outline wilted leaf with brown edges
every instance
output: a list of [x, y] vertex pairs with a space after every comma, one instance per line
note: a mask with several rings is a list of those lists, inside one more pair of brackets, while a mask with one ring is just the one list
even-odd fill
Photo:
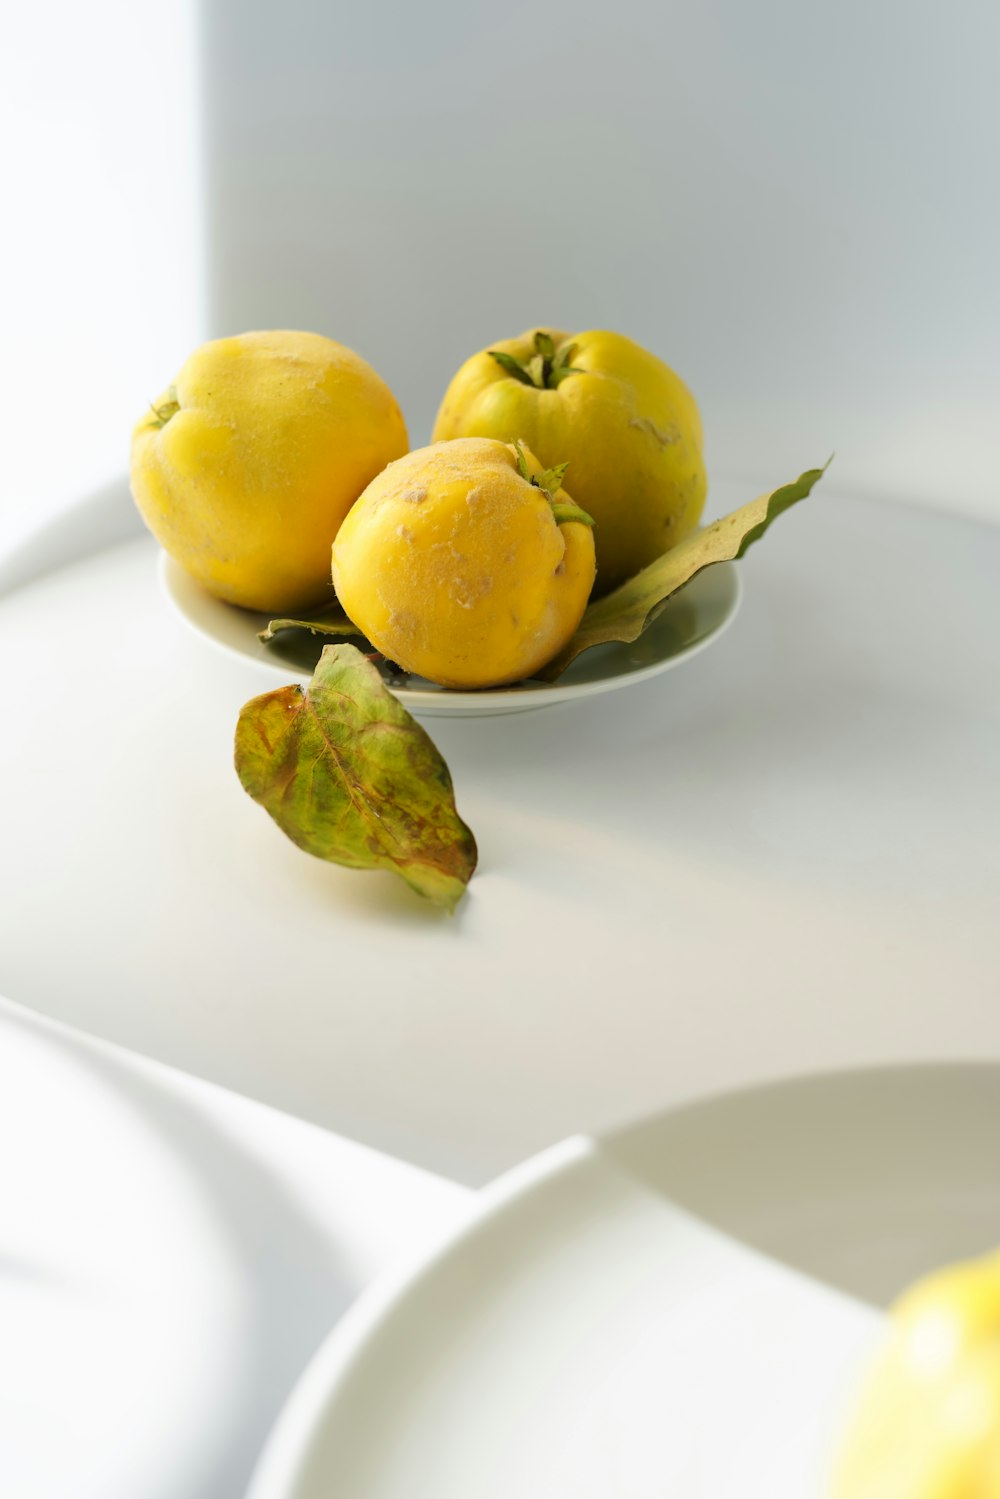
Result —
[[450, 772], [432, 740], [384, 685], [376, 668], [352, 645], [325, 646], [309, 686], [289, 685], [250, 700], [241, 711], [236, 731], [235, 764], [244, 790], [264, 807], [292, 841], [312, 855], [353, 868], [386, 868], [395, 871], [417, 892], [452, 912], [476, 867], [477, 851], [473, 834], [457, 814]]

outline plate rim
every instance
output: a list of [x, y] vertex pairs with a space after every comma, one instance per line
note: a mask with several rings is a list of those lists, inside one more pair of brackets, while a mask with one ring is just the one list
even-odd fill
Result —
[[595, 1138], [578, 1133], [552, 1145], [507, 1171], [476, 1192], [461, 1217], [416, 1254], [381, 1275], [365, 1289], [329, 1331], [292, 1390], [266, 1440], [244, 1499], [292, 1499], [310, 1464], [321, 1429], [322, 1412], [351, 1373], [355, 1357], [364, 1350], [367, 1339], [419, 1283], [438, 1266], [461, 1252], [465, 1245], [489, 1229], [490, 1224], [508, 1208], [595, 1151]]
[[[389, 688], [406, 707], [429, 716], [489, 717], [534, 709], [617, 690], [661, 674], [697, 656], [715, 642], [729, 629], [742, 608], [744, 587], [740, 571], [732, 559], [711, 565], [724, 571], [732, 597], [718, 622], [703, 637], [673, 655], [621, 674], [602, 677], [594, 681], [556, 683], [524, 690], [517, 687], [488, 689], [471, 692], [454, 689], [427, 690], [405, 686]], [[176, 614], [196, 637], [222, 653], [268, 675], [272, 680], [283, 675], [307, 682], [308, 673], [288, 663], [247, 653], [199, 625], [181, 601], [180, 589], [201, 587], [162, 547], [157, 565], [161, 589]], [[202, 590], [207, 600], [222, 607], [231, 607]], [[694, 584], [699, 574], [689, 581]]]
[[870, 1080], [945, 1071], [1000, 1070], [1000, 1059], [979, 1057], [944, 1057], [886, 1063], [882, 1061], [780, 1074], [730, 1088], [724, 1087], [650, 1111], [617, 1127], [591, 1135], [576, 1133], [546, 1148], [502, 1174], [474, 1193], [465, 1213], [432, 1242], [373, 1281], [329, 1331], [292, 1390], [264, 1444], [246, 1492], [246, 1499], [296, 1499], [306, 1478], [322, 1432], [323, 1413], [352, 1374], [355, 1359], [363, 1353], [368, 1339], [423, 1280], [488, 1229], [499, 1216], [605, 1146], [614, 1153], [615, 1140], [673, 1117], [746, 1098], [814, 1084], [821, 1086], [864, 1076]]

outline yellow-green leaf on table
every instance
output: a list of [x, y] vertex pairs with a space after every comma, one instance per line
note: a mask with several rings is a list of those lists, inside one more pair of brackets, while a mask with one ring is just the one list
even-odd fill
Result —
[[615, 590], [589, 605], [577, 630], [567, 645], [537, 676], [546, 681], [555, 681], [581, 652], [603, 643], [635, 641], [659, 615], [670, 598], [706, 567], [724, 561], [738, 560], [780, 514], [808, 495], [824, 473], [826, 466], [803, 473], [797, 480], [752, 501], [685, 539]]
[[295, 844], [317, 857], [352, 868], [393, 870], [421, 895], [453, 912], [475, 868], [477, 853], [474, 835], [457, 814], [450, 771], [430, 737], [384, 685], [376, 668], [352, 645], [326, 645], [310, 684], [285, 686], [250, 700], [241, 711], [236, 731], [235, 764], [242, 785]]

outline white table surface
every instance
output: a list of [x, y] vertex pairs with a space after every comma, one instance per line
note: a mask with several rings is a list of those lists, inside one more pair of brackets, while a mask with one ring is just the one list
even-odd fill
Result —
[[[20, 589], [0, 604], [6, 714], [0, 744], [0, 990], [23, 1004], [453, 1177], [476, 1184], [556, 1138], [595, 1131], [707, 1091], [805, 1069], [863, 1062], [1000, 1055], [997, 959], [1000, 578], [1000, 530], [944, 515], [838, 497], [834, 473], [741, 563], [747, 593], [738, 622], [712, 650], [667, 676], [604, 698], [511, 718], [429, 724], [454, 773], [460, 808], [479, 838], [482, 866], [456, 918], [438, 916], [389, 875], [358, 875], [297, 852], [240, 789], [230, 761], [237, 709], [268, 681], [190, 634], [158, 591], [154, 544], [131, 540]], [[754, 486], [718, 486], [713, 514], [750, 497]]]
[[91, 1039], [0, 1000], [0, 1495], [22, 1499], [240, 1499], [271, 1424], [309, 1357], [358, 1291], [390, 1264], [447, 1231], [470, 1210], [467, 1191], [268, 1108]]

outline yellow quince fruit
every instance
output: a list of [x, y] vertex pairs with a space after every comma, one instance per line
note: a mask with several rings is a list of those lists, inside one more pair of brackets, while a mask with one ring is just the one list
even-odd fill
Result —
[[433, 444], [394, 461], [369, 484], [342, 524], [332, 547], [332, 575], [339, 600], [349, 617], [382, 653], [408, 671], [452, 688], [484, 688], [531, 677], [567, 643], [580, 621], [595, 578], [595, 558], [590, 519], [560, 487], [565, 466], [545, 471], [532, 454], [521, 447], [487, 439], [471, 438]]
[[698, 409], [688, 388], [664, 362], [625, 336], [602, 330], [575, 334], [533, 328], [518, 338], [498, 342], [468, 359], [451, 381], [436, 419], [434, 440], [478, 436], [510, 441], [521, 438], [545, 466], [568, 461], [575, 500], [596, 520], [597, 577], [595, 593], [603, 594], [624, 582], [696, 529], [706, 497], [706, 476], [701, 454], [702, 430]]
[[190, 356], [175, 381], [135, 426], [132, 442], [131, 490], [145, 521], [165, 550], [213, 595], [249, 609], [273, 613], [305, 610], [330, 598], [329, 548], [345, 515], [370, 480], [409, 447], [403, 416], [388, 386], [359, 355], [329, 339], [306, 331], [251, 332], [206, 343]]
[[922, 1279], [893, 1307], [888, 1337], [871, 1371], [839, 1465], [834, 1488], [835, 1499], [1000, 1499], [1000, 1253], [947, 1268]]

